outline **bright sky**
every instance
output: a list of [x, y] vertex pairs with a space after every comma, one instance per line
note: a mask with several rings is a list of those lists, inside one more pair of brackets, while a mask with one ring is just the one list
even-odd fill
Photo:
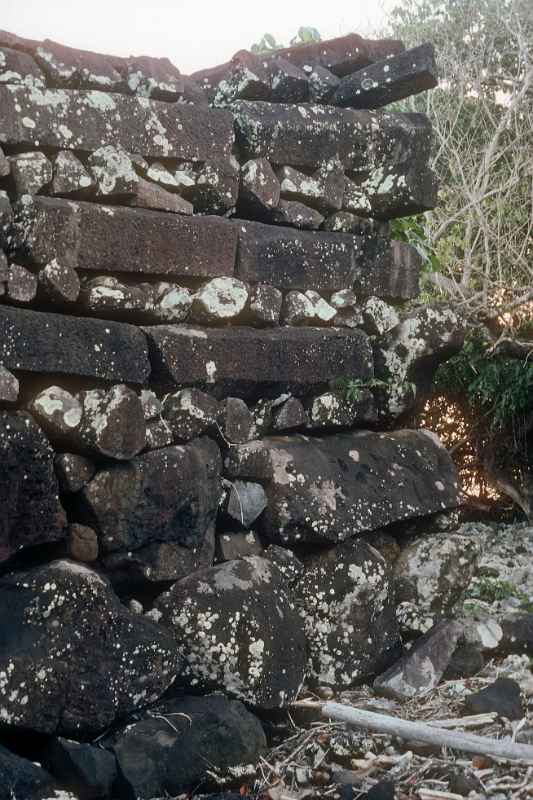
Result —
[[384, 8], [392, 4], [392, 0], [286, 0], [157, 0], [27, 0], [0, 0], [0, 27], [24, 37], [38, 39], [49, 38], [66, 45], [118, 55], [139, 55], [168, 56], [184, 74], [228, 60], [239, 49], [248, 48], [266, 32], [272, 33], [279, 42], [287, 43], [301, 25], [316, 27], [325, 39], [351, 32], [370, 34], [384, 21]]

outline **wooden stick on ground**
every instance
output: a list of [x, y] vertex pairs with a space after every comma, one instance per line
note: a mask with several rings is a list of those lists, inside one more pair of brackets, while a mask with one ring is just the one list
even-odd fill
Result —
[[508, 740], [498, 740], [461, 732], [434, 727], [424, 723], [410, 721], [399, 718], [358, 709], [350, 706], [332, 702], [320, 703], [304, 703], [300, 704], [319, 708], [323, 717], [339, 721], [368, 730], [400, 737], [407, 740], [423, 742], [438, 746], [445, 746], [457, 750], [501, 759], [530, 762], [533, 764], [533, 746], [515, 743]]

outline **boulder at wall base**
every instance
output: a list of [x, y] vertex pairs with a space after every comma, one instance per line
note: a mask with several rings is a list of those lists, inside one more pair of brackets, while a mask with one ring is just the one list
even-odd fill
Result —
[[381, 555], [363, 540], [352, 539], [304, 560], [305, 570], [297, 585], [300, 609], [309, 645], [309, 675], [314, 684], [345, 688], [362, 682], [366, 677], [383, 669], [396, 656], [400, 640], [394, 609], [391, 570]]
[[272, 437], [234, 447], [227, 457], [227, 477], [261, 482], [264, 486], [269, 505], [259, 520], [259, 529], [268, 539], [285, 544], [314, 541], [340, 542], [360, 532], [375, 530], [396, 521], [418, 517], [458, 506], [458, 485], [456, 471], [451, 459], [437, 437], [424, 430], [405, 430], [392, 433], [357, 432], [310, 438], [302, 436]]
[[155, 797], [173, 796], [197, 786], [206, 778], [208, 769], [222, 772], [230, 767], [255, 762], [266, 748], [266, 738], [260, 722], [239, 701], [230, 700], [219, 693], [202, 697], [186, 697], [170, 700], [153, 708], [151, 716], [134, 723], [113, 737], [112, 748], [117, 759], [119, 772], [118, 786], [120, 797], [150, 800]]
[[158, 699], [171, 684], [179, 670], [180, 659], [171, 636], [153, 622], [130, 613], [113, 593], [107, 581], [88, 568], [72, 561], [62, 560], [31, 570], [3, 577], [0, 581], [0, 615], [5, 622], [0, 630], [0, 719], [4, 725], [41, 733], [54, 733], [82, 740], [93, 738], [118, 719]]
[[117, 775], [116, 759], [113, 754], [103, 748], [58, 737], [50, 742], [45, 751], [43, 761], [52, 773], [63, 785], [76, 792], [81, 800], [103, 800], [112, 796], [112, 787]]
[[172, 630], [186, 662], [180, 680], [203, 690], [219, 689], [254, 706], [265, 709], [273, 709], [285, 706], [294, 700], [304, 679], [306, 666], [306, 643], [302, 623], [295, 608], [288, 585], [277, 568], [265, 558], [254, 556], [220, 564], [210, 569], [201, 570], [174, 584], [169, 591], [159, 597], [155, 605], [162, 615], [161, 622]]
[[60, 540], [66, 533], [66, 519], [58, 499], [58, 484], [54, 469], [54, 454], [44, 434], [28, 413], [0, 412], [0, 563], [20, 548]]
[[156, 542], [174, 542], [192, 549], [202, 544], [208, 530], [215, 518], [221, 493], [220, 484], [221, 459], [218, 447], [211, 439], [200, 439], [188, 445], [164, 448], [135, 457], [129, 463], [113, 465], [100, 471], [83, 489], [80, 496], [80, 514], [98, 532], [102, 553], [134, 550]]
[[52, 775], [38, 765], [29, 760], [16, 755], [0, 745], [0, 800], [51, 800], [56, 797], [60, 800], [61, 796], [66, 800], [76, 800], [73, 795], [55, 793], [59, 787]]

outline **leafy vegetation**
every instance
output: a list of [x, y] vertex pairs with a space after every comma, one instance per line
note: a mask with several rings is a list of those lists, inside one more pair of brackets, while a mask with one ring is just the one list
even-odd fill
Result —
[[[321, 41], [321, 36], [319, 32], [316, 28], [308, 26], [301, 26], [298, 30], [297, 34], [290, 41], [290, 46], [296, 47], [313, 42]], [[258, 54], [273, 52], [277, 50], [283, 49], [286, 45], [277, 42], [274, 36], [269, 33], [265, 33], [259, 42], [252, 44], [251, 48], [251, 52]]]

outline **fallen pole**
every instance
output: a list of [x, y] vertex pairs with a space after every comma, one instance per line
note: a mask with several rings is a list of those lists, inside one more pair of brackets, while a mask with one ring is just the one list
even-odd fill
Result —
[[302, 706], [320, 707], [320, 713], [324, 717], [368, 730], [387, 734], [411, 741], [417, 741], [439, 746], [443, 746], [469, 753], [477, 754], [501, 759], [531, 762], [533, 765], [533, 746], [517, 743], [507, 740], [499, 740], [435, 727], [428, 724], [416, 722], [358, 709], [354, 707], [333, 702], [324, 703], [301, 703]]

